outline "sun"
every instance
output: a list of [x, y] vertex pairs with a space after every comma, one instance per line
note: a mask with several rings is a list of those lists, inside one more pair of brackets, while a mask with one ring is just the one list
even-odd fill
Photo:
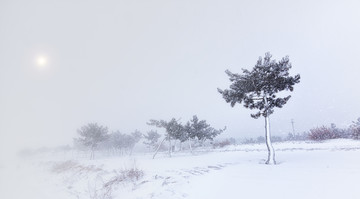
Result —
[[45, 67], [47, 64], [48, 63], [48, 59], [44, 56], [38, 56], [36, 59], [36, 65], [41, 68]]

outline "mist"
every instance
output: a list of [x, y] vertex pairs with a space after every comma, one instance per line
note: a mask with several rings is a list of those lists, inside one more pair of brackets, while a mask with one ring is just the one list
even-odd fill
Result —
[[[303, 132], [315, 127], [332, 123], [343, 128], [360, 116], [359, 67], [357, 57], [360, 52], [359, 1], [351, 1], [198, 1], [39, 1], [0, 1], [0, 151], [4, 155], [5, 151], [27, 147], [52, 146], [71, 144], [78, 128], [90, 122], [95, 122], [109, 127], [110, 131], [118, 130], [127, 133], [136, 129], [145, 132], [152, 128], [145, 123], [152, 119], [180, 118], [184, 123], [196, 114], [217, 128], [228, 127], [222, 136], [239, 138], [260, 136], [264, 134], [264, 122], [262, 118], [256, 120], [250, 117], [251, 112], [240, 105], [231, 108], [217, 92], [217, 88], [227, 88], [230, 83], [224, 71], [228, 69], [235, 73], [240, 73], [242, 68], [251, 69], [259, 57], [270, 51], [277, 60], [288, 55], [293, 66], [291, 74], [301, 74], [301, 83], [296, 85], [291, 100], [281, 109], [276, 109], [271, 118], [271, 134], [283, 136], [292, 131], [291, 120], [294, 119], [296, 132]], [[39, 66], [38, 60], [40, 56], [47, 58], [43, 66]]]

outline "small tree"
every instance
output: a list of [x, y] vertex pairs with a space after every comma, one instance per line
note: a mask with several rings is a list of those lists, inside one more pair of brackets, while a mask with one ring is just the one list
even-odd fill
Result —
[[126, 148], [128, 144], [128, 137], [129, 135], [124, 134], [119, 131], [116, 131], [110, 134], [109, 143], [111, 145], [107, 147], [112, 147], [118, 154], [122, 154], [124, 153]]
[[132, 155], [133, 150], [136, 144], [141, 140], [142, 136], [143, 136], [141, 132], [137, 130], [134, 131], [134, 133], [133, 131], [129, 137], [129, 146], [128, 144], [130, 151], [130, 155]]
[[192, 119], [185, 125], [184, 130], [187, 134], [183, 134], [182, 139], [183, 137], [182, 141], [188, 140], [190, 149], [192, 152], [191, 140], [196, 138], [200, 141], [202, 142], [206, 140], [211, 140], [223, 132], [226, 128], [217, 130], [213, 128], [208, 124], [207, 124], [206, 120], [199, 120], [197, 116], [195, 114]]
[[94, 152], [99, 143], [105, 141], [108, 137], [108, 128], [103, 126], [100, 126], [96, 123], [90, 123], [88, 124], [83, 126], [79, 129], [77, 131], [80, 137], [79, 138], [75, 138], [74, 141], [75, 143], [79, 143], [89, 148], [91, 151], [90, 159], [94, 159]]
[[292, 96], [289, 95], [285, 97], [277, 97], [276, 94], [281, 91], [286, 90], [293, 91], [293, 87], [295, 84], [300, 82], [300, 75], [296, 75], [293, 77], [289, 75], [289, 69], [292, 67], [288, 57], [284, 57], [281, 61], [271, 60], [271, 53], [266, 53], [263, 60], [260, 56], [257, 63], [251, 71], [243, 69], [243, 74], [239, 74], [233, 73], [228, 70], [226, 72], [231, 82], [230, 89], [222, 90], [218, 88], [218, 91], [223, 97], [227, 103], [234, 107], [236, 103], [243, 103], [244, 107], [251, 109], [259, 109], [256, 113], [250, 116], [256, 119], [262, 116], [265, 118], [265, 136], [268, 153], [268, 158], [265, 164], [276, 164], [275, 157], [275, 152], [271, 143], [270, 126], [269, 116], [273, 113], [275, 107], [282, 108]]
[[169, 155], [171, 156], [172, 149], [171, 140], [174, 139], [179, 139], [179, 138], [184, 130], [182, 125], [179, 121], [174, 118], [173, 117], [170, 121], [158, 120], [151, 120], [146, 124], [153, 126], [155, 126], [159, 128], [164, 128], [166, 132], [165, 138], [162, 140], [154, 154], [153, 159], [154, 159], [160, 147], [165, 140], [168, 140], [169, 142]]
[[148, 132], [146, 133], [148, 134], [144, 135], [145, 141], [143, 143], [149, 147], [147, 148], [151, 148], [156, 149], [156, 147], [158, 143], [158, 141], [161, 136], [157, 131], [154, 131], [152, 130]]
[[110, 143], [111, 145], [114, 149], [122, 154], [127, 151], [129, 155], [132, 155], [132, 152], [134, 147], [140, 140], [142, 136], [141, 132], [137, 130], [134, 131], [134, 132], [129, 135], [128, 134], [124, 134], [119, 131], [114, 132], [111, 134], [110, 135]]

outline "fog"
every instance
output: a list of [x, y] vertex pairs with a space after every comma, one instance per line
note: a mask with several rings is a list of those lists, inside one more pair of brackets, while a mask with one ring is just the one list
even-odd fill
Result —
[[[0, 150], [26, 147], [71, 144], [78, 128], [90, 122], [95, 122], [109, 127], [110, 131], [117, 130], [126, 133], [136, 129], [145, 132], [153, 128], [145, 124], [151, 119], [162, 119], [179, 118], [184, 123], [196, 114], [201, 119], [205, 119], [215, 128], [228, 127], [223, 137], [256, 137], [264, 134], [264, 118], [254, 119], [249, 116], [252, 112], [239, 105], [231, 108], [216, 90], [228, 88], [230, 83], [224, 71], [241, 72], [241, 68], [251, 69], [259, 57], [270, 51], [277, 60], [288, 55], [293, 66], [291, 74], [301, 74], [301, 83], [296, 85], [291, 100], [281, 109], [276, 109], [271, 118], [272, 135], [284, 136], [292, 132], [291, 119], [295, 122], [295, 132], [307, 131], [311, 128], [332, 123], [344, 128], [360, 116], [359, 65], [360, 44], [359, 1], [221, 1], [175, 1], [159, 0], [89, 1], [1, 0], [0, 5]], [[45, 60], [39, 62], [39, 56]]]

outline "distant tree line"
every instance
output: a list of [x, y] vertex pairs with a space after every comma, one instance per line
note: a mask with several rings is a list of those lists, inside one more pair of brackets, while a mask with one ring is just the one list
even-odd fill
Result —
[[[192, 152], [194, 145], [200, 146], [207, 140], [213, 141], [215, 137], [222, 133], [226, 128], [220, 129], [215, 129], [208, 124], [205, 120], [201, 120], [195, 115], [183, 125], [179, 119], [172, 118], [168, 121], [164, 120], [151, 120], [146, 124], [165, 130], [165, 134], [161, 135], [156, 130], [151, 130], [144, 134], [137, 130], [127, 134], [116, 131], [109, 134], [108, 127], [103, 126], [96, 123], [90, 123], [77, 130], [78, 137], [73, 139], [75, 148], [90, 151], [90, 158], [93, 159], [95, 150], [106, 150], [117, 155], [131, 155], [136, 144], [143, 138], [143, 143], [150, 150], [154, 152], [153, 159], [160, 149], [165, 150], [164, 142], [168, 141], [168, 151], [170, 156], [175, 150], [176, 143], [180, 145], [180, 150], [184, 147], [183, 143], [187, 143], [188, 149]], [[295, 134], [289, 133], [287, 137], [275, 136], [271, 137], [273, 142], [311, 140], [318, 141], [342, 138], [360, 139], [360, 117], [347, 128], [339, 128], [334, 124], [327, 126], [322, 126], [313, 128], [306, 132]], [[216, 141], [211, 144], [214, 148], [237, 144], [235, 138], [230, 138], [222, 141]], [[266, 142], [266, 138], [260, 135], [259, 137], [245, 139], [240, 143], [244, 144], [262, 143]]]
[[[260, 136], [254, 139], [255, 138], [247, 138], [245, 139], [240, 143], [245, 144], [250, 144], [261, 143], [265, 143], [266, 140], [264, 136]], [[281, 142], [286, 140], [286, 138], [284, 139], [283, 137], [279, 136], [271, 136], [272, 142]]]
[[226, 129], [215, 129], [208, 124], [205, 120], [199, 120], [195, 114], [192, 119], [185, 124], [183, 124], [178, 120], [174, 118], [168, 121], [162, 120], [151, 120], [146, 124], [157, 127], [165, 130], [165, 134], [160, 143], [159, 141], [162, 136], [156, 130], [151, 130], [145, 134], [143, 134], [137, 130], [129, 134], [124, 134], [117, 130], [109, 134], [108, 127], [103, 126], [96, 123], [90, 123], [81, 127], [78, 131], [77, 129], [78, 137], [73, 139], [75, 148], [90, 151], [90, 159], [94, 159], [94, 154], [96, 150], [106, 150], [114, 154], [121, 155], [127, 154], [131, 155], [135, 146], [141, 139], [146, 140], [142, 143], [147, 146], [148, 149], [155, 151], [154, 158], [157, 152], [162, 148], [164, 148], [163, 142], [168, 140], [168, 143], [170, 157], [172, 152], [173, 152], [177, 142], [181, 144], [187, 141], [190, 151], [192, 151], [192, 143], [194, 142], [201, 143], [207, 140], [212, 140]]
[[360, 139], [360, 118], [358, 118], [356, 122], [355, 120], [348, 128], [337, 128], [335, 124], [331, 124], [330, 127], [326, 126], [317, 127], [312, 129], [310, 129], [308, 136], [310, 140], [316, 140], [318, 141], [323, 140], [334, 139], [343, 138], [347, 138], [356, 139], [356, 140]]
[[[360, 118], [356, 119], [358, 120], [352, 122], [352, 123], [349, 127], [343, 128], [339, 128], [333, 123], [328, 126], [323, 125], [319, 127], [316, 127], [311, 129], [307, 132], [292, 134], [294, 133], [289, 133], [288, 136], [284, 137], [278, 136], [272, 136], [272, 141], [274, 142], [291, 141], [301, 141], [308, 140], [319, 141], [333, 139], [337, 139], [341, 138], [346, 139], [352, 139], [359, 140], [360, 138]], [[264, 143], [266, 139], [262, 136], [260, 136], [256, 138], [247, 138], [240, 143], [245, 144]]]
[[133, 149], [135, 145], [139, 142], [143, 135], [140, 131], [136, 130], [130, 134], [124, 134], [119, 131], [117, 131], [110, 133], [108, 131], [108, 127], [103, 126], [96, 123], [90, 123], [83, 126], [77, 130], [79, 137], [74, 139], [74, 145], [76, 149], [90, 150], [90, 159], [94, 159], [94, 152], [99, 149], [111, 151], [115, 154], [132, 154]]

